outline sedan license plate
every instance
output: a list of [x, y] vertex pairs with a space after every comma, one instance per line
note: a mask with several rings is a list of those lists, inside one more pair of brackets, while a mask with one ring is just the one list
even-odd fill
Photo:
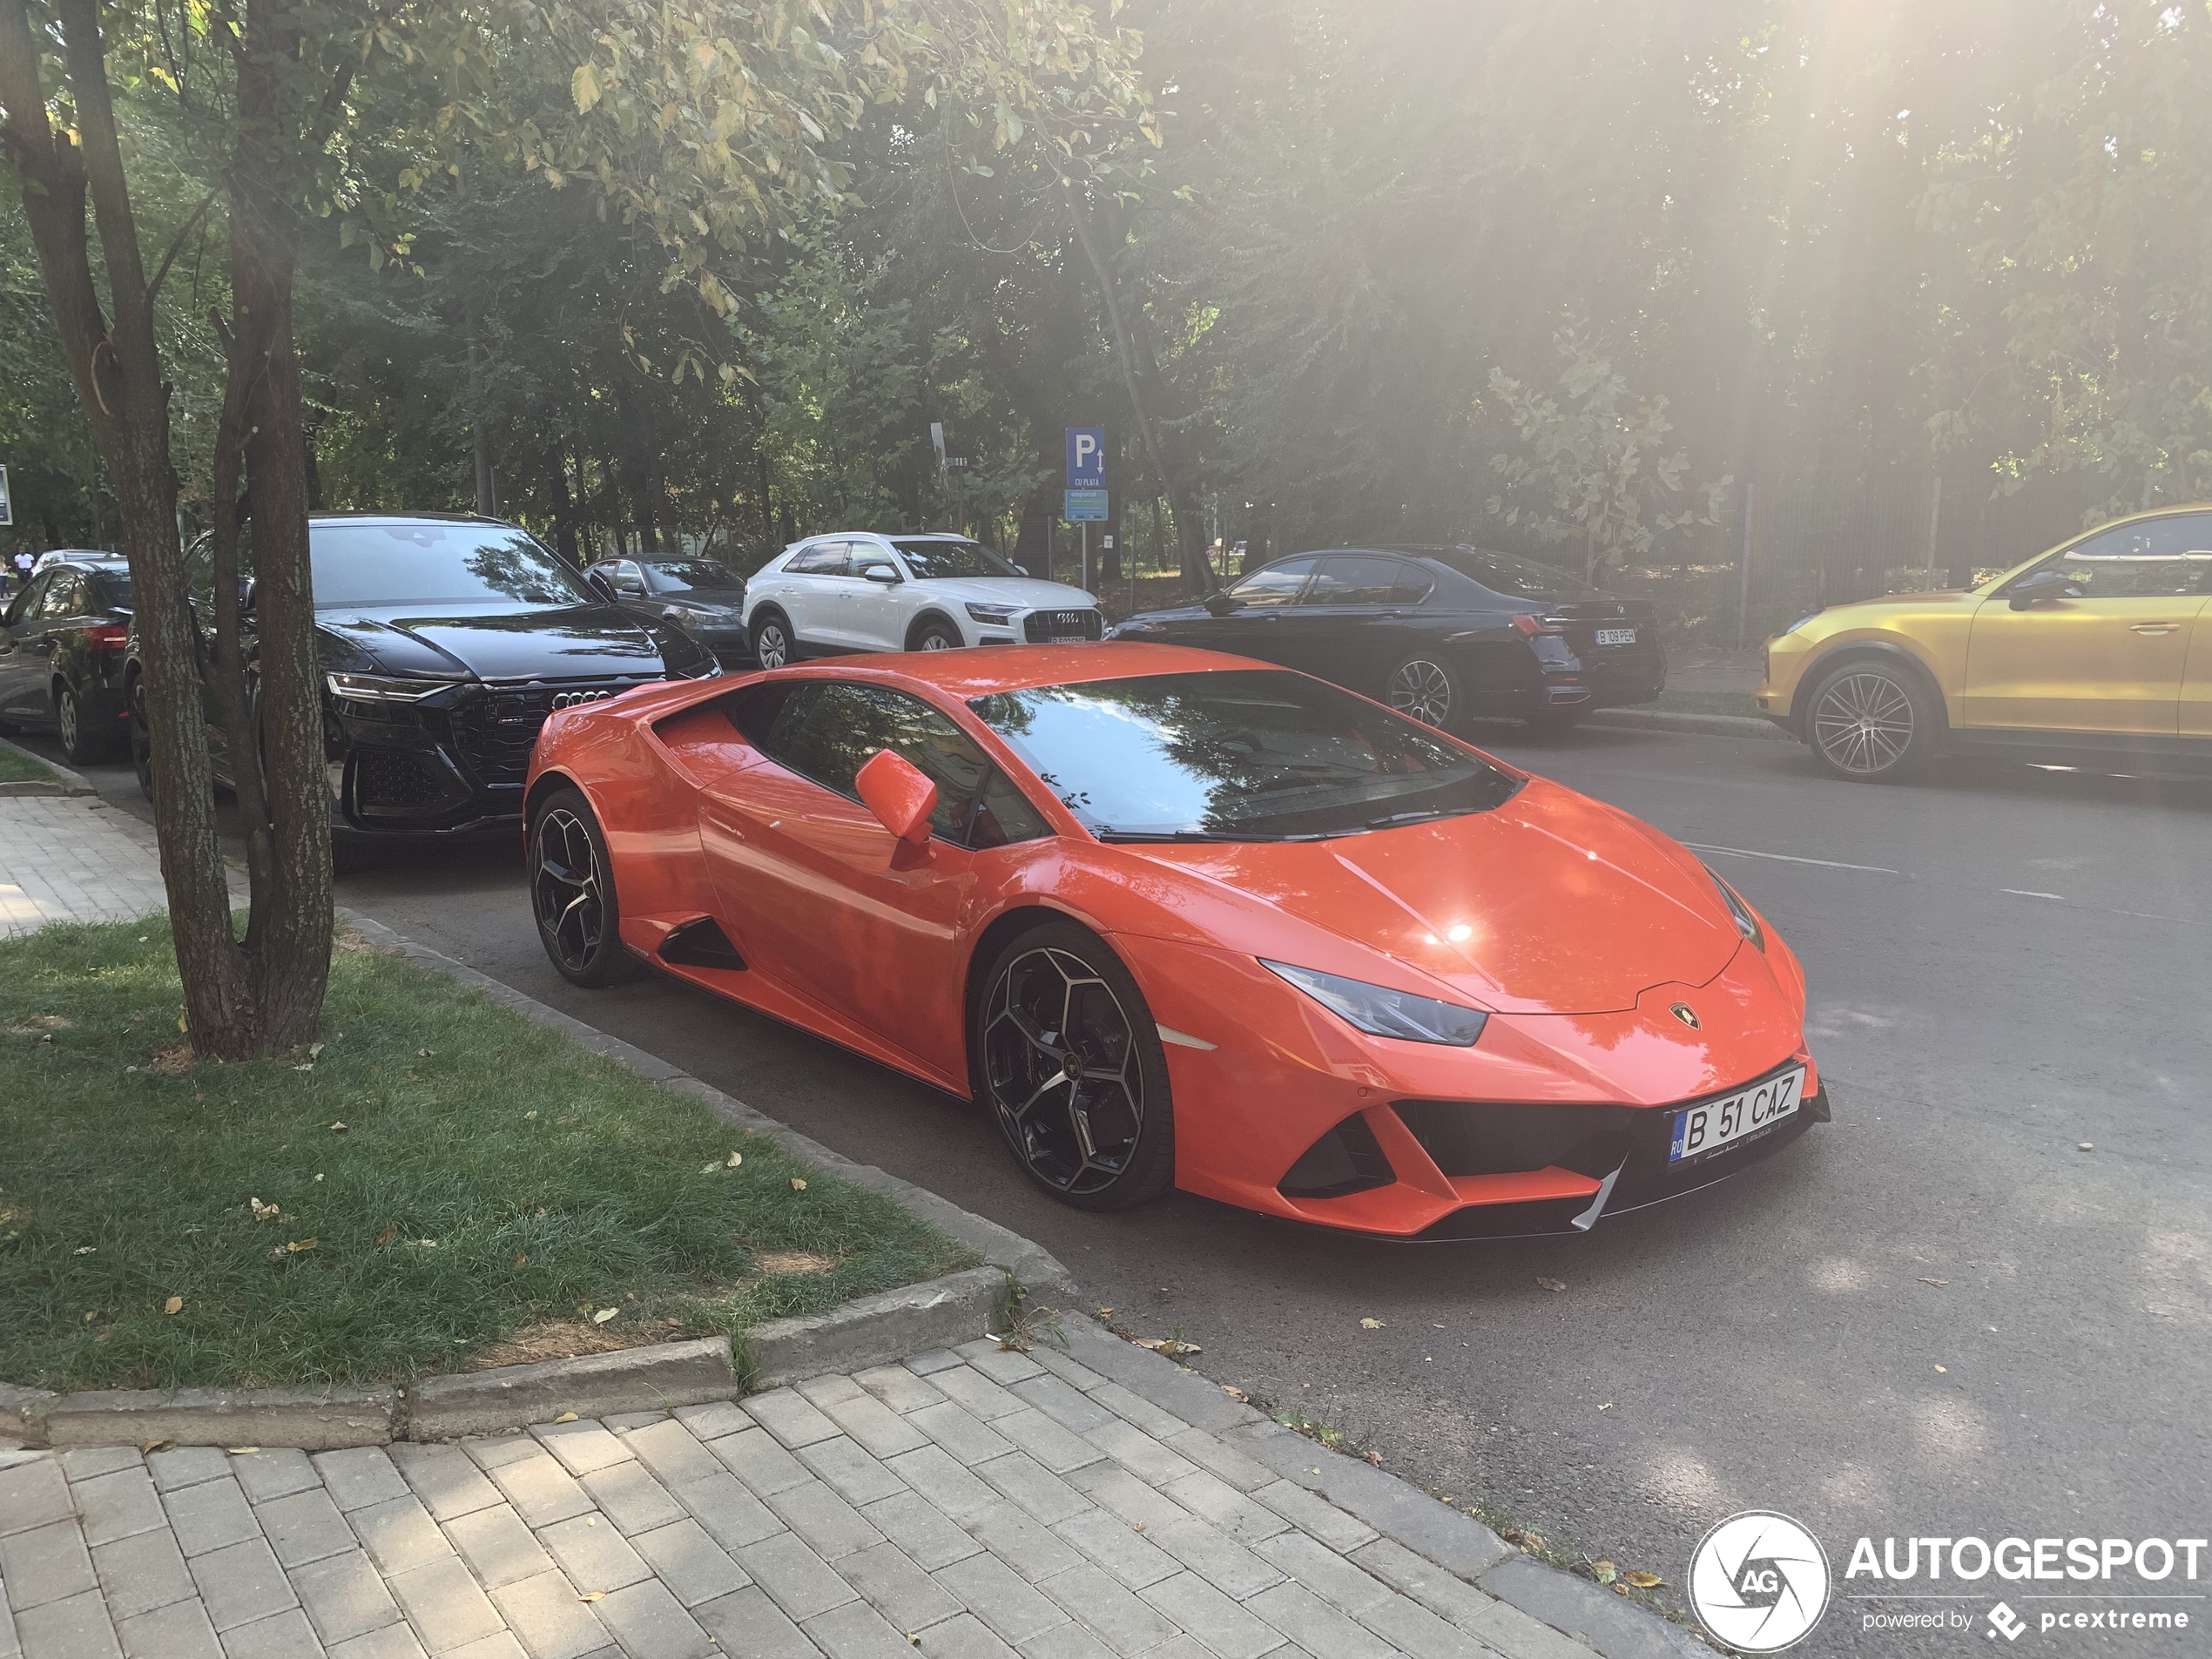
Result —
[[1797, 1067], [1742, 1093], [1677, 1111], [1675, 1115], [1669, 1155], [1669, 1163], [1701, 1157], [1759, 1132], [1797, 1113], [1800, 1106], [1805, 1070]]
[[1636, 643], [1636, 629], [1630, 628], [1601, 628], [1595, 631], [1595, 643], [1602, 646], [1631, 645]]

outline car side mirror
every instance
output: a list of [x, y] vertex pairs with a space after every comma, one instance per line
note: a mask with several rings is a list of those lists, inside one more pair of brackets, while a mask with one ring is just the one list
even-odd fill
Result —
[[899, 585], [903, 579], [898, 572], [887, 564], [872, 564], [863, 568], [860, 573], [866, 580], [886, 585]]
[[1208, 597], [1204, 602], [1204, 607], [1209, 613], [1217, 617], [1224, 617], [1243, 608], [1242, 603], [1226, 593], [1215, 593]]
[[934, 783], [910, 762], [890, 750], [880, 751], [860, 769], [855, 782], [863, 802], [884, 826], [900, 840], [917, 846], [927, 841], [931, 833], [929, 820], [938, 804], [938, 790]]
[[618, 597], [613, 585], [603, 572], [593, 571], [587, 574], [586, 582], [600, 597], [609, 603], [615, 603]]
[[2007, 597], [2010, 608], [2014, 611], [2026, 611], [2039, 604], [2062, 597], [2079, 598], [2084, 596], [2062, 570], [2054, 569], [2038, 571], [2021, 580], [2010, 590]]

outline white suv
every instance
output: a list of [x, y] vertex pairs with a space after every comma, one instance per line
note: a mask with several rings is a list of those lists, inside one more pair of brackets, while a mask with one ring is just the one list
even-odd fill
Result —
[[843, 533], [799, 543], [757, 572], [747, 583], [745, 621], [760, 665], [773, 668], [804, 656], [846, 652], [930, 651], [974, 645], [1096, 641], [1103, 637], [1103, 620], [1092, 596], [1077, 588], [1032, 578], [978, 543], [957, 536]]

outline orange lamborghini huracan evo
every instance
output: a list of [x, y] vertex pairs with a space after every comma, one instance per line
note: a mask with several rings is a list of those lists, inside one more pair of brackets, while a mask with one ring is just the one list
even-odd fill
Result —
[[1727, 1177], [1830, 1116], [1803, 1028], [1806, 994], [1798, 961], [1744, 900], [1682, 846], [1623, 813], [1513, 767], [1375, 703], [1301, 674], [1190, 649], [1116, 643], [843, 658], [725, 679], [658, 684], [554, 714], [536, 745], [525, 827], [533, 907], [546, 950], [570, 981], [600, 986], [649, 965], [983, 1104], [1028, 1175], [1067, 1203], [1100, 1211], [1131, 1205], [1170, 1186], [1288, 1218], [1397, 1239], [1445, 1239], [1566, 1231]]

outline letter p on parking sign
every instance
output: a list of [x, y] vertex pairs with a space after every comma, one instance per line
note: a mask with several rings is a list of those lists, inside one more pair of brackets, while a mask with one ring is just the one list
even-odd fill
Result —
[[1067, 484], [1069, 489], [1094, 489], [1105, 487], [1104, 431], [1100, 428], [1067, 428]]

